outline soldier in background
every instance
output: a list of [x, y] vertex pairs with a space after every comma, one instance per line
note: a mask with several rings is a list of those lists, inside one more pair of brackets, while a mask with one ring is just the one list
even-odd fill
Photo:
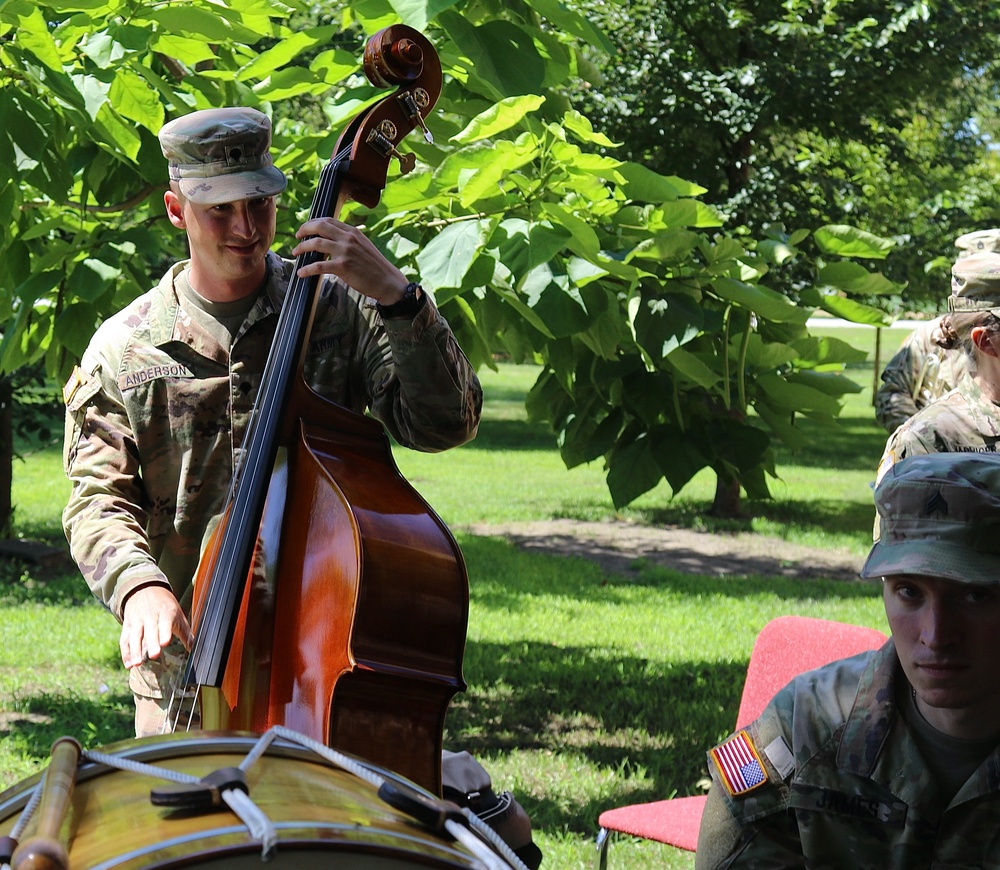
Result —
[[949, 298], [950, 313], [941, 319], [942, 345], [965, 356], [967, 370], [955, 388], [925, 407], [899, 427], [888, 439], [876, 478], [880, 479], [891, 465], [909, 456], [929, 453], [964, 452], [997, 452], [1000, 441], [1000, 295], [1000, 253], [985, 251], [958, 259], [952, 269], [952, 294]]
[[[915, 328], [886, 365], [881, 375], [882, 383], [875, 396], [875, 419], [890, 433], [925, 406], [957, 386], [966, 369], [964, 353], [944, 349], [939, 343], [942, 337], [940, 316]], [[1000, 251], [1000, 229], [987, 229], [964, 234], [954, 241], [960, 258], [982, 251]]]
[[[890, 469], [874, 491], [884, 535], [872, 548], [860, 576], [883, 581], [883, 599], [891, 637], [882, 649], [841, 660], [797, 677], [770, 702], [760, 718], [708, 753], [713, 782], [701, 824], [696, 869], [773, 867], [908, 868], [1000, 866], [1000, 840], [996, 836], [1000, 780], [1000, 606], [1000, 458], [989, 454], [939, 453], [907, 459]], [[741, 756], [747, 760], [735, 769], [726, 760]]]

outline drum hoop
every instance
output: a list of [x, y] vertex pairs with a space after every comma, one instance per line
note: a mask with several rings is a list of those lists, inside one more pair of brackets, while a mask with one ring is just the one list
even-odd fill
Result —
[[[141, 741], [127, 740], [112, 744], [100, 750], [105, 754], [128, 760], [150, 764], [163, 759], [222, 754], [246, 754], [255, 746], [261, 735], [251, 732], [199, 731], [197, 740], [179, 732]], [[43, 770], [11, 786], [0, 794], [0, 820], [24, 808], [44, 774]], [[306, 747], [282, 737], [276, 737], [268, 746], [265, 755], [317, 763], [330, 769], [343, 770]], [[436, 797], [425, 789], [396, 773], [349, 753], [341, 753], [347, 755], [357, 763], [387, 779], [404, 783], [431, 797]], [[85, 761], [77, 770], [76, 781], [81, 782], [106, 774], [113, 773], [118, 769], [103, 763]]]
[[[451, 860], [457, 867], [468, 866], [470, 855], [458, 851], [445, 841], [432, 841], [396, 831], [390, 831], [381, 828], [340, 823], [309, 822], [308, 831], [331, 834], [330, 840], [348, 832], [351, 836], [342, 838], [350, 844], [351, 849], [370, 854], [413, 859], [416, 853], [423, 859]], [[89, 870], [111, 870], [130, 866], [127, 862], [139, 861], [167, 848], [197, 843], [203, 839], [233, 836], [240, 838], [238, 843], [216, 845], [210, 856], [213, 860], [246, 853], [260, 856], [259, 844], [246, 841], [246, 827], [234, 825], [223, 828], [215, 828], [198, 834], [191, 834], [144, 846], [127, 853], [117, 855], [107, 861], [93, 866]], [[317, 846], [316, 838], [308, 839], [303, 835], [301, 839], [281, 839], [279, 848], [281, 852], [300, 851]], [[175, 867], [177, 858], [171, 857], [154, 863], [145, 862], [135, 865], [150, 870], [165, 866]], [[274, 826], [279, 831], [307, 830], [300, 822], [281, 822]], [[404, 851], [406, 845], [411, 843], [425, 850], [432, 846], [439, 854], [418, 853]]]

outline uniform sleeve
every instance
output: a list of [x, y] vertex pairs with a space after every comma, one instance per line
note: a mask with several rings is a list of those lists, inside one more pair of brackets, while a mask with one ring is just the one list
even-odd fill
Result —
[[790, 737], [785, 724], [793, 720], [793, 689], [789, 685], [774, 697], [757, 720], [729, 737], [708, 753], [708, 765], [712, 781], [700, 829], [696, 858], [696, 870], [714, 870], [718, 868], [797, 868], [805, 865], [797, 821], [789, 806], [789, 779], [794, 768]]
[[720, 792], [722, 787], [713, 782], [702, 819], [695, 861], [695, 870], [721, 870], [727, 868], [805, 868], [805, 862], [796, 820], [790, 811], [776, 813], [754, 823], [742, 826], [737, 822]]
[[131, 592], [141, 587], [154, 584], [170, 586], [151, 555], [145, 529], [146, 515], [140, 506], [142, 489], [138, 453], [117, 385], [104, 366], [94, 359], [85, 357], [82, 367], [75, 369], [64, 389], [67, 410], [64, 449], [64, 469], [73, 487], [63, 514], [63, 525], [72, 554], [93, 594], [121, 621], [124, 601]]
[[895, 355], [890, 359], [881, 376], [882, 382], [875, 396], [875, 414], [877, 422], [891, 434], [919, 410], [915, 394], [915, 386], [920, 367], [920, 361], [913, 341], [907, 340]]
[[372, 343], [365, 354], [365, 363], [371, 394], [371, 412], [382, 422], [397, 441], [405, 446], [428, 452], [440, 451], [466, 443], [475, 436], [480, 419], [483, 397], [480, 382], [448, 324], [429, 297], [414, 319], [387, 319], [384, 325], [384, 340]]

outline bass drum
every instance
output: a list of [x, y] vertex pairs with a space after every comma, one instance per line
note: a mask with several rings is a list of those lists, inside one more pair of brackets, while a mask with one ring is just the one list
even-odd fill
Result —
[[[483, 866], [467, 848], [427, 829], [381, 800], [375, 787], [288, 740], [279, 738], [245, 771], [250, 798], [271, 822], [277, 833], [277, 849], [266, 865], [270, 868], [353, 868], [367, 870], [419, 867], [472, 868]], [[248, 868], [262, 863], [261, 847], [229, 807], [203, 812], [173, 810], [151, 804], [150, 790], [174, 785], [147, 773], [126, 772], [109, 765], [85, 761], [78, 767], [76, 784], [59, 838], [68, 851], [70, 870], [201, 867], [208, 868]], [[200, 779], [218, 769], [238, 767], [259, 739], [259, 735], [225, 732], [193, 732], [125, 741], [100, 751], [108, 755], [182, 772]], [[0, 794], [0, 837], [10, 835], [40, 778], [39, 773]], [[433, 796], [387, 770], [359, 762], [383, 778], [406, 785], [429, 797]], [[37, 818], [33, 818], [20, 838], [22, 842], [34, 834]]]

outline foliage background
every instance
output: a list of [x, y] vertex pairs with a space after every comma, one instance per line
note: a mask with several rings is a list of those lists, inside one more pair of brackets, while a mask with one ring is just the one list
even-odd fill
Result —
[[[193, 109], [232, 104], [254, 105], [274, 114], [276, 162], [292, 179], [280, 213], [279, 247], [305, 215], [318, 171], [347, 119], [382, 96], [358, 72], [363, 36], [400, 19], [430, 34], [445, 67], [445, 90], [428, 122], [435, 143], [412, 137], [399, 147], [416, 152], [418, 169], [402, 178], [392, 163], [383, 200], [372, 212], [350, 207], [340, 216], [359, 223], [411, 274], [421, 275], [477, 367], [502, 358], [543, 364], [542, 375], [527, 399], [532, 416], [550, 423], [568, 467], [601, 458], [614, 502], [622, 507], [664, 479], [676, 493], [703, 467], [719, 478], [718, 510], [737, 513], [739, 492], [765, 496], [775, 471], [773, 445], [796, 442], [795, 413], [832, 421], [852, 384], [838, 374], [856, 354], [842, 342], [810, 338], [804, 321], [815, 307], [864, 323], [886, 323], [887, 315], [869, 302], [897, 297], [904, 287], [875, 271], [894, 243], [811, 210], [795, 214], [797, 227], [744, 221], [709, 200], [710, 188], [646, 165], [647, 153], [633, 149], [635, 160], [572, 105], [583, 84], [597, 78], [594, 59], [614, 50], [595, 9], [541, 0], [514, 3], [363, 0], [320, 13], [310, 6], [253, 0], [186, 0], [182, 3], [6, 0], [0, 7], [0, 167], [0, 312], [6, 325], [0, 345], [0, 370], [9, 373], [35, 363], [60, 380], [81, 354], [96, 323], [147, 287], [181, 245], [162, 220], [164, 169], [155, 134], [165, 120]], [[732, 6], [731, 29], [754, 34], [762, 24]], [[794, 65], [809, 29], [785, 41], [798, 51], [783, 62]], [[831, 8], [828, 27], [848, 21]]]

